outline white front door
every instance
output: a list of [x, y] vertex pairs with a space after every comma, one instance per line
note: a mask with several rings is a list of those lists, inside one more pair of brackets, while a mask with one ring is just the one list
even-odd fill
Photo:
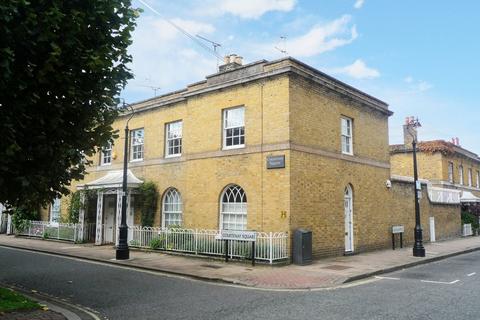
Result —
[[105, 228], [104, 241], [107, 243], [115, 243], [115, 231], [116, 199], [116, 195], [105, 195], [104, 204], [104, 224]]
[[345, 229], [345, 252], [353, 252], [354, 248], [353, 247], [353, 209], [352, 192], [351, 188], [348, 186], [345, 188], [344, 203]]

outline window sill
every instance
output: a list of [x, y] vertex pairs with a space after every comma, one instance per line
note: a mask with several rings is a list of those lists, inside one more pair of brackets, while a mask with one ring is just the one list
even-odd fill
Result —
[[349, 153], [347, 152], [343, 152], [342, 150], [342, 153], [343, 155], [354, 156], [353, 152]]
[[99, 165], [103, 167], [104, 166], [111, 166], [112, 165], [111, 161], [110, 163], [104, 163]]
[[224, 146], [222, 150], [231, 150], [245, 148], [245, 144], [241, 144], [243, 145], [227, 146], [229, 147], [225, 146]]
[[131, 163], [141, 162], [145, 160], [142, 158], [143, 159], [138, 159], [128, 161]]
[[181, 154], [175, 154], [171, 155], [167, 155], [166, 154], [165, 159], [178, 158], [179, 158], [183, 155]]

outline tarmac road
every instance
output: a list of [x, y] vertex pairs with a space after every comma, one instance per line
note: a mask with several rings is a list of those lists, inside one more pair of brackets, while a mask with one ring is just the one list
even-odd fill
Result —
[[356, 284], [336, 289], [312, 291], [268, 291], [211, 283], [108, 265], [21, 250], [0, 247], [0, 282], [37, 290], [95, 310], [107, 319], [310, 319], [436, 319], [480, 319], [480, 251], [475, 252], [373, 278]]

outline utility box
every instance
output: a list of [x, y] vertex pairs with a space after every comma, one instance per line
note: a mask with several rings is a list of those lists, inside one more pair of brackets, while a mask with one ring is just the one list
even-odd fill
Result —
[[304, 265], [312, 263], [312, 232], [308, 230], [302, 229], [297, 229], [294, 233], [293, 244], [293, 248], [292, 253], [293, 263], [299, 265]]

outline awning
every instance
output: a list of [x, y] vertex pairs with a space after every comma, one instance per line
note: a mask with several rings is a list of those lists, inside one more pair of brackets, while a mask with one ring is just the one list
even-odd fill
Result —
[[470, 192], [467, 191], [463, 191], [462, 195], [460, 199], [461, 203], [480, 203], [480, 198], [478, 197], [477, 197]]
[[[90, 182], [77, 186], [77, 189], [81, 190], [84, 189], [90, 189], [113, 188], [122, 188], [123, 178], [123, 170], [113, 170], [115, 171], [110, 171], [104, 176], [100, 178]], [[133, 188], [137, 187], [144, 182], [139, 179], [129, 170], [127, 172], [127, 188]]]

